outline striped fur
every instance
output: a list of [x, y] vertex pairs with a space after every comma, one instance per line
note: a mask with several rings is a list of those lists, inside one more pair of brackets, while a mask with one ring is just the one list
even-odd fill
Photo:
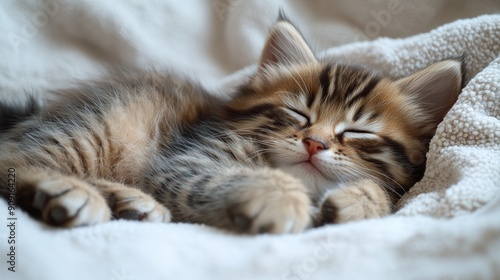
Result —
[[[450, 60], [437, 63], [409, 77], [395, 80], [362, 67], [317, 60], [295, 27], [282, 19], [272, 27], [256, 73], [230, 101], [218, 100], [194, 83], [173, 74], [141, 73], [124, 75], [58, 93], [57, 100], [8, 128], [0, 133], [0, 183], [5, 187], [9, 168], [16, 168], [17, 202], [32, 214], [53, 225], [69, 227], [103, 222], [113, 218], [153, 221], [169, 221], [202, 223], [238, 232], [253, 233], [299, 232], [315, 224], [344, 222], [387, 215], [398, 198], [422, 176], [428, 144], [437, 126], [460, 92], [462, 74], [460, 62]], [[320, 151], [310, 155], [307, 148], [310, 143], [319, 143]], [[8, 189], [2, 188], [2, 193], [8, 197]]]

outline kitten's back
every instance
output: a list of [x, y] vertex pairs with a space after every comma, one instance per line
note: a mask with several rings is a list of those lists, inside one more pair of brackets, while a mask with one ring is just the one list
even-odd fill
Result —
[[[25, 120], [19, 119], [20, 123], [9, 130], [4, 136], [8, 138], [17, 138], [9, 145], [16, 145], [10, 150], [18, 150], [17, 155], [4, 155], [8, 159], [18, 159], [10, 165], [21, 165], [30, 163], [33, 151], [54, 150], [45, 156], [42, 165], [72, 160], [60, 166], [62, 173], [74, 173], [84, 176], [108, 178], [133, 184], [140, 175], [146, 163], [161, 145], [168, 144], [170, 137], [174, 132], [196, 122], [218, 108], [218, 100], [210, 95], [199, 85], [182, 77], [169, 73], [165, 74], [140, 72], [135, 74], [120, 74], [105, 80], [81, 85], [72, 89], [54, 92], [55, 100], [38, 111], [33, 111], [36, 116]], [[7, 121], [5, 127], [13, 125], [12, 116]], [[27, 116], [31, 111], [19, 111]]]

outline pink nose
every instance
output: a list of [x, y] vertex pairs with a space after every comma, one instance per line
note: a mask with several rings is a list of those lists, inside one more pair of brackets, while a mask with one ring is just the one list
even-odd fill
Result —
[[319, 152], [320, 151], [325, 149], [325, 144], [310, 138], [308, 138], [303, 141], [306, 148], [310, 156], [311, 156]]

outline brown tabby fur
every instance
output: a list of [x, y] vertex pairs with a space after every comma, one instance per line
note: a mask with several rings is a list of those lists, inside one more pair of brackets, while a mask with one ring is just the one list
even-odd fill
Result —
[[[0, 134], [0, 184], [7, 186], [7, 170], [15, 167], [17, 204], [49, 224], [67, 227], [94, 224], [117, 218], [151, 221], [176, 221], [202, 223], [239, 232], [252, 233], [300, 232], [313, 225], [344, 222], [386, 216], [398, 198], [422, 176], [429, 142], [438, 124], [457, 98], [462, 82], [461, 62], [451, 60], [439, 62], [409, 77], [395, 80], [362, 67], [317, 60], [297, 30], [287, 20], [281, 19], [272, 27], [255, 75], [227, 102], [215, 97], [196, 84], [173, 74], [144, 73], [126, 74], [59, 93], [56, 101], [16, 122], [1, 122], [9, 125]], [[9, 197], [8, 188], [2, 187], [3, 196]], [[318, 149], [310, 155], [307, 148]]]

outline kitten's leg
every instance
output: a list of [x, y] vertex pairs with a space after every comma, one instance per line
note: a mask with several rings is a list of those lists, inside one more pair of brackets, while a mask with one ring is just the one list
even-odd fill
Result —
[[186, 181], [173, 202], [168, 190], [160, 195], [160, 199], [170, 206], [175, 220], [202, 223], [238, 232], [255, 234], [260, 233], [275, 233], [300, 232], [310, 226], [311, 220], [310, 212], [311, 208], [310, 201], [305, 186], [297, 179], [281, 171], [265, 168], [260, 169], [241, 168], [237, 169], [228, 169], [219, 174], [199, 175], [199, 180]]
[[235, 182], [235, 191], [228, 193], [228, 197], [230, 204], [227, 214], [233, 225], [243, 232], [254, 233], [275, 233], [298, 232], [302, 231], [310, 225], [310, 201], [305, 187], [301, 182], [287, 174], [274, 170], [261, 169], [263, 170], [254, 170], [245, 178], [239, 182]]
[[108, 221], [113, 217], [126, 219], [156, 222], [168, 222], [170, 218], [170, 212], [151, 197], [140, 190], [117, 183], [100, 179], [90, 180], [83, 180], [76, 177], [60, 175], [52, 171], [35, 168], [24, 168], [16, 171], [17, 179], [16, 183], [18, 203], [24, 208], [47, 223], [58, 226], [70, 227], [95, 224]]
[[391, 200], [384, 188], [375, 182], [369, 179], [364, 179], [351, 184], [347, 186], [329, 191], [326, 194], [320, 205], [320, 221], [323, 223], [341, 223], [364, 219], [382, 217], [388, 215], [391, 210]]
[[112, 211], [114, 218], [120, 219], [135, 220], [153, 222], [169, 222], [171, 218], [170, 211], [158, 202], [151, 196], [136, 188], [130, 187], [123, 184], [100, 179], [95, 180], [90, 180], [91, 184], [96, 187], [105, 198]]
[[47, 170], [25, 167], [16, 169], [16, 196], [18, 205], [32, 214], [39, 217], [44, 221], [50, 224], [58, 226], [69, 227], [94, 224], [104, 222], [111, 219], [111, 210], [108, 206], [106, 200], [96, 188], [86, 182], [71, 176], [65, 176], [57, 173], [51, 170]]

